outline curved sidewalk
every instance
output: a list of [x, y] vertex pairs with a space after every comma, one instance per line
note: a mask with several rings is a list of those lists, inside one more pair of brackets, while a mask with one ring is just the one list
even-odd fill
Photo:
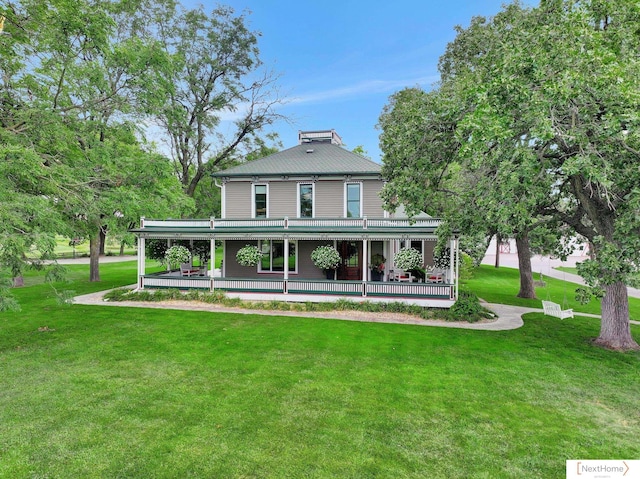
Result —
[[516, 329], [523, 325], [522, 315], [527, 313], [536, 312], [541, 313], [543, 309], [484, 303], [482, 304], [497, 315], [497, 320], [491, 321], [474, 323], [458, 322], [451, 322], [440, 320], [425, 320], [411, 315], [389, 313], [385, 314], [354, 311], [308, 312], [234, 308], [213, 304], [190, 301], [144, 302], [137, 301], [105, 302], [103, 298], [107, 291], [102, 291], [85, 295], [74, 297], [74, 304], [125, 307], [216, 312], [223, 312], [241, 314], [254, 314], [274, 316], [309, 317], [355, 321], [440, 327], [494, 331], [502, 331]]

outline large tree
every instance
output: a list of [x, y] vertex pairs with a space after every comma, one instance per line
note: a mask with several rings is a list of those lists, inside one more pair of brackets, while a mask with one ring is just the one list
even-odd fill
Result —
[[156, 55], [161, 52], [153, 41], [144, 43], [133, 35], [122, 35], [114, 13], [116, 2], [93, 0], [24, 0], [7, 4], [5, 29], [8, 36], [2, 38], [2, 47], [11, 61], [3, 62], [3, 97], [10, 106], [19, 105], [18, 112], [4, 128], [6, 134], [39, 156], [41, 164], [46, 166], [52, 190], [44, 196], [65, 221], [65, 226], [56, 232], [90, 239], [90, 280], [99, 281], [99, 251], [104, 229], [122, 230], [141, 214], [165, 213], [170, 210], [180, 215], [189, 201], [183, 201], [179, 184], [173, 174], [169, 161], [142, 148], [135, 136], [131, 121], [135, 112], [135, 94], [141, 86], [143, 75], [158, 59]]
[[165, 55], [164, 61], [148, 71], [146, 78], [146, 91], [142, 92], [141, 99], [154, 123], [169, 140], [176, 172], [187, 195], [194, 196], [198, 184], [207, 174], [224, 167], [244, 153], [250, 153], [252, 140], [267, 126], [283, 118], [274, 109], [281, 102], [276, 86], [277, 75], [262, 68], [257, 45], [258, 33], [248, 29], [246, 15], [236, 15], [232, 8], [220, 6], [208, 14], [201, 7], [189, 10], [167, 6], [166, 10], [147, 9], [148, 19], [137, 23], [150, 36], [157, 39]]
[[[510, 178], [513, 186], [524, 185], [523, 210], [533, 210], [565, 225], [586, 238], [594, 245], [594, 258], [584, 262], [579, 271], [590, 285], [603, 290], [601, 332], [595, 343], [614, 349], [639, 349], [631, 335], [626, 285], [635, 280], [640, 262], [640, 171], [637, 167], [640, 156], [640, 32], [640, 5], [632, 0], [605, 1], [566, 1], [556, 0], [531, 9], [516, 4], [507, 6], [491, 20], [476, 18], [468, 29], [460, 29], [457, 38], [440, 63], [442, 81], [439, 88], [447, 90], [460, 115], [452, 131], [443, 133], [461, 144], [453, 153], [460, 167], [472, 169], [479, 164], [496, 173], [498, 182]], [[387, 187], [401, 192], [407, 184], [392, 180]], [[520, 218], [527, 218], [530, 212], [524, 211]]]

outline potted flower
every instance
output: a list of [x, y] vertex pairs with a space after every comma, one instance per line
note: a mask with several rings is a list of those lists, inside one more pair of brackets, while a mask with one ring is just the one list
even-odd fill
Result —
[[242, 266], [255, 266], [261, 261], [262, 257], [262, 253], [258, 247], [254, 245], [247, 245], [238, 250], [236, 255], [236, 259], [238, 263]]
[[191, 263], [191, 253], [186, 247], [179, 245], [175, 245], [166, 250], [164, 257], [164, 263], [171, 269], [173, 266], [178, 267], [182, 264], [187, 264]]
[[334, 275], [334, 271], [339, 265], [341, 260], [340, 255], [336, 248], [332, 246], [326, 245], [324, 246], [319, 246], [312, 251], [311, 258], [315, 266], [325, 271], [327, 279], [333, 279]]
[[371, 275], [372, 281], [381, 281], [383, 276], [385, 266], [386, 258], [381, 254], [376, 253], [371, 256], [371, 261], [370, 265]]
[[423, 277], [422, 272], [423, 258], [421, 253], [414, 248], [407, 247], [398, 251], [394, 257], [394, 262], [397, 267], [405, 271], [412, 272], [417, 277]]

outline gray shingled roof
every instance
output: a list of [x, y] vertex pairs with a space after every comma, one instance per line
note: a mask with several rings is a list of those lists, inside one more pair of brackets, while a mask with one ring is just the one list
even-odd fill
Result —
[[380, 175], [381, 165], [359, 155], [351, 152], [342, 147], [328, 143], [305, 143], [266, 157], [215, 173], [211, 176], [218, 177], [252, 176], [301, 175], [354, 174], [360, 175], [365, 174]]

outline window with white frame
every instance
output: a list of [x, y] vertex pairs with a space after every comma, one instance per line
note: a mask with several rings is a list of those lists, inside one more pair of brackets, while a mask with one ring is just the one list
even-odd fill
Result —
[[[259, 272], [283, 272], [285, 260], [285, 244], [283, 240], [261, 240], [258, 245], [263, 256], [258, 268]], [[297, 241], [289, 241], [288, 271], [295, 273], [297, 270], [297, 256], [296, 258], [297, 245]]]
[[253, 184], [253, 218], [268, 218], [268, 185], [264, 184]]
[[345, 216], [356, 218], [362, 217], [362, 183], [345, 183]]
[[311, 218], [315, 216], [314, 205], [314, 183], [298, 183], [298, 205], [297, 209], [299, 218]]

